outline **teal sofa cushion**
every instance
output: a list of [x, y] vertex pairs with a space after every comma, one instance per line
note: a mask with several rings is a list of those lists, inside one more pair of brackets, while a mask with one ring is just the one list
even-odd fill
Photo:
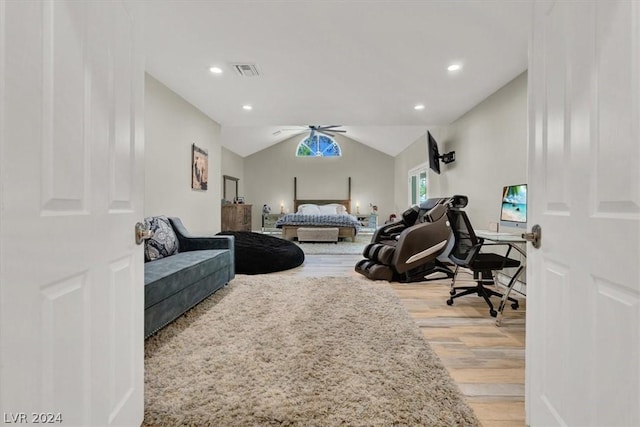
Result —
[[235, 275], [234, 236], [192, 236], [186, 229], [179, 218], [169, 217], [168, 221], [176, 236], [179, 252], [153, 261], [145, 262], [144, 269], [145, 296], [144, 329], [147, 338], [180, 316], [232, 280]]
[[171, 256], [152, 261], [145, 264], [145, 309], [169, 297], [199, 281], [203, 277], [214, 275], [217, 271], [225, 269], [230, 263], [230, 252], [226, 250], [198, 250], [200, 251], [184, 252], [178, 253]]

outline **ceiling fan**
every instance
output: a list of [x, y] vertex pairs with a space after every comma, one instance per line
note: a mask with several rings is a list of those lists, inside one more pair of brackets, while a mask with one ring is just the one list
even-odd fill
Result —
[[300, 132], [308, 129], [310, 132], [310, 139], [317, 133], [324, 134], [333, 137], [337, 133], [346, 133], [346, 130], [334, 129], [343, 126], [341, 125], [309, 125], [305, 128], [291, 129], [281, 129], [273, 133], [274, 136], [286, 131], [295, 131]]

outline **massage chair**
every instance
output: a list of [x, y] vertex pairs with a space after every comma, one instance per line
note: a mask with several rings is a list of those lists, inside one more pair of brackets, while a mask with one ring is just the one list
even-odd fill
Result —
[[363, 251], [364, 259], [356, 263], [355, 270], [370, 279], [403, 282], [414, 282], [454, 277], [454, 272], [447, 265], [447, 256], [453, 243], [453, 236], [447, 214], [449, 207], [464, 208], [469, 200], [466, 196], [457, 195], [449, 198], [435, 198], [429, 199], [418, 206], [414, 206], [404, 211], [399, 221], [384, 225], [376, 229], [371, 241]]

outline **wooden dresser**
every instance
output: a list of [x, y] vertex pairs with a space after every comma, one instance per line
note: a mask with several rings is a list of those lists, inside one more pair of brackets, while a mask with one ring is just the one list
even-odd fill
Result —
[[221, 222], [221, 231], [251, 231], [252, 222], [251, 211], [252, 205], [246, 204], [228, 204], [222, 205]]

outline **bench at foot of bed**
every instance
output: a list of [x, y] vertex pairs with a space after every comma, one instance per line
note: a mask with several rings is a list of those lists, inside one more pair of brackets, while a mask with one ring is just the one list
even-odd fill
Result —
[[297, 232], [298, 242], [331, 242], [338, 243], [339, 230], [338, 228], [298, 228]]

